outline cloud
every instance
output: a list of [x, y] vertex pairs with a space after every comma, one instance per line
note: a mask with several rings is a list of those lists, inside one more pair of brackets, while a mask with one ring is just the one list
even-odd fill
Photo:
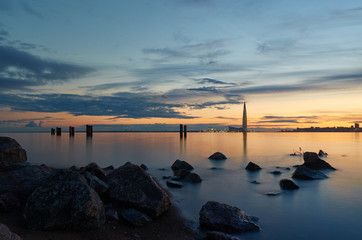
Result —
[[214, 84], [223, 85], [227, 85], [231, 84], [234, 85], [234, 83], [229, 83], [214, 79], [208, 78], [203, 78], [201, 79], [195, 79], [196, 82], [200, 84]]
[[33, 120], [31, 121], [27, 124], [26, 123], [25, 127], [38, 127], [38, 126]]
[[318, 119], [318, 116], [272, 116], [268, 115], [270, 116], [263, 116], [261, 120], [256, 123], [316, 123], [315, 121], [311, 121], [311, 119]]
[[1, 120], [0, 122], [0, 126], [24, 126], [30, 123], [37, 121], [39, 121], [39, 125], [37, 126], [41, 127], [41, 125], [45, 122], [43, 121], [48, 121], [52, 119], [55, 120], [61, 120], [59, 119], [55, 119], [51, 117], [43, 117], [41, 118], [24, 119], [10, 120]]
[[202, 91], [211, 92], [215, 92], [217, 91], [215, 87], [204, 87], [206, 86], [198, 88], [191, 88], [186, 90], [193, 91]]
[[93, 71], [95, 69], [74, 64], [67, 63], [44, 59], [38, 57], [29, 53], [22, 51], [10, 46], [0, 46], [0, 89], [24, 89], [33, 86], [45, 85], [49, 83], [61, 83], [73, 79], [77, 79], [83, 77]]
[[40, 19], [43, 19], [43, 16], [26, 2], [25, 1], [21, 1], [20, 4], [21, 8], [26, 12]]

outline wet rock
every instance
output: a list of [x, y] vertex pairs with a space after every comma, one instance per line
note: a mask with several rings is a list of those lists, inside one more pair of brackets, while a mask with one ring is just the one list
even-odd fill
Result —
[[40, 166], [34, 165], [24, 167], [20, 169], [9, 172], [5, 175], [0, 177], [0, 194], [5, 193], [11, 193], [19, 199], [23, 203], [25, 203], [27, 199], [34, 190], [34, 189], [40, 185], [42, 181], [50, 175], [51, 171], [50, 169]]
[[282, 193], [278, 192], [277, 192], [272, 191], [268, 192], [264, 195], [271, 196], [277, 196], [281, 194]]
[[108, 194], [112, 201], [124, 207], [134, 208], [147, 214], [152, 217], [157, 217], [167, 210], [168, 210], [171, 203], [169, 196], [150, 175], [138, 166], [128, 162], [127, 163], [115, 170], [107, 176], [106, 181], [109, 186]]
[[191, 172], [189, 170], [183, 169], [178, 169], [180, 170], [175, 170], [174, 172], [174, 176], [178, 176], [182, 179], [189, 175]]
[[212, 201], [210, 201], [203, 205], [200, 211], [200, 220], [199, 218], [201, 228], [207, 229], [229, 233], [235, 232], [258, 231], [261, 229], [253, 222], [258, 220], [258, 218], [251, 216], [246, 215], [243, 211], [238, 208]]
[[24, 214], [28, 227], [32, 229], [92, 229], [100, 227], [105, 221], [104, 207], [97, 193], [87, 185], [86, 180], [79, 173], [68, 170], [55, 170], [40, 186], [36, 188], [29, 198], [26, 204]]
[[328, 178], [325, 174], [319, 171], [311, 169], [303, 165], [299, 165], [301, 166], [297, 166], [292, 176], [292, 178], [307, 180], [311, 180], [324, 179]]
[[183, 187], [182, 183], [181, 183], [177, 181], [169, 180], [167, 181], [166, 182], [167, 186], [173, 188], [181, 188]]
[[249, 182], [255, 184], [259, 184], [261, 183], [255, 180], [253, 181]]
[[14, 194], [10, 193], [2, 193], [4, 194], [0, 194], [0, 212], [10, 212], [14, 210], [20, 209], [21, 206], [20, 201]]
[[106, 174], [107, 176], [109, 174], [115, 169], [113, 165], [111, 165], [109, 166], [101, 169], [103, 169], [103, 170]]
[[283, 174], [279, 171], [273, 171], [269, 173], [271, 173], [271, 174], [275, 175], [279, 175]]
[[281, 167], [278, 166], [275, 168], [279, 169], [289, 170], [288, 171], [291, 169], [288, 167]]
[[116, 221], [120, 220], [119, 219], [119, 216], [117, 211], [115, 209], [111, 208], [105, 208], [105, 215], [107, 220]]
[[281, 179], [279, 182], [280, 187], [283, 189], [290, 190], [299, 189], [299, 186], [295, 184], [292, 180], [288, 179]]
[[252, 162], [249, 162], [245, 169], [251, 171], [257, 171], [261, 169], [261, 167], [256, 164]]
[[121, 213], [122, 218], [128, 222], [129, 223], [137, 227], [140, 227], [152, 221], [152, 219], [148, 216], [134, 209], [125, 209], [127, 210], [122, 210]]
[[185, 177], [184, 180], [185, 181], [187, 182], [198, 183], [202, 181], [201, 177], [199, 175], [195, 173], [191, 173]]
[[194, 169], [190, 164], [185, 161], [184, 161], [177, 159], [172, 165], [171, 167], [174, 171], [182, 169], [187, 170], [192, 170]]
[[328, 156], [328, 153], [324, 152], [323, 150], [319, 150], [318, 156], [321, 157]]
[[4, 167], [7, 167], [15, 163], [22, 163], [27, 161], [27, 157], [26, 152], [20, 145], [16, 140], [9, 137], [0, 137], [0, 169]]
[[304, 164], [302, 164], [309, 168], [316, 170], [324, 169], [328, 169], [335, 170], [330, 164], [323, 160], [318, 157], [317, 153], [313, 152], [306, 152], [303, 154]]
[[224, 160], [228, 158], [222, 153], [220, 152], [215, 152], [215, 153], [208, 157], [209, 159], [216, 160]]
[[147, 171], [145, 170], [148, 170], [148, 168], [145, 164], [141, 164], [140, 166], [143, 170]]
[[8, 227], [5, 225], [0, 223], [0, 239], [3, 240], [22, 240], [18, 235], [10, 231]]
[[106, 175], [107, 175], [105, 171], [101, 168], [94, 162], [93, 162], [89, 164], [85, 167], [86, 171], [87, 171], [93, 175], [104, 181], [105, 181], [105, 179]]
[[202, 240], [240, 240], [240, 238], [224, 233], [220, 232], [212, 231], [211, 232], [207, 232], [206, 235], [206, 237]]
[[85, 172], [83, 175], [87, 181], [88, 185], [94, 190], [96, 191], [98, 195], [100, 195], [107, 191], [109, 187], [106, 183], [97, 177], [88, 172]]

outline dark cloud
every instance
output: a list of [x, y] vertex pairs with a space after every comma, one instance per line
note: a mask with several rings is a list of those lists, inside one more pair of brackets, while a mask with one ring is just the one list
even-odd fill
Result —
[[258, 121], [258, 123], [298, 123], [298, 121], [296, 120], [290, 120], [284, 119], [282, 120], [275, 120], [263, 121], [265, 120], [261, 121]]
[[313, 119], [317, 118], [317, 116], [264, 116], [263, 119]]
[[208, 78], [204, 78], [200, 79], [196, 79], [194, 80], [200, 84], [211, 84], [226, 85], [232, 84], [234, 83], [229, 83], [214, 79]]
[[51, 113], [60, 112], [67, 112], [77, 116], [81, 115], [100, 116], [115, 116], [118, 118], [150, 118], [154, 117], [163, 118], [195, 118], [176, 111], [173, 109], [183, 107], [185, 106], [180, 104], [163, 103], [155, 101], [154, 97], [143, 94], [132, 93], [128, 92], [121, 92], [110, 96], [89, 96], [70, 94], [40, 94], [36, 95], [29, 94], [20, 96], [16, 95], [0, 94], [0, 106], [9, 107], [15, 111], [22, 111], [45, 112]]
[[38, 127], [38, 126], [33, 120], [31, 121], [27, 124], [26, 123], [25, 127]]
[[217, 91], [215, 87], [204, 87], [206, 86], [198, 88], [191, 88], [186, 90], [193, 91], [202, 91], [211, 92], [215, 92]]
[[94, 70], [94, 69], [73, 64], [66, 63], [43, 59], [29, 53], [22, 51], [10, 46], [0, 46], [0, 89], [22, 89], [33, 86], [44, 85], [51, 83], [59, 83], [83, 77]]

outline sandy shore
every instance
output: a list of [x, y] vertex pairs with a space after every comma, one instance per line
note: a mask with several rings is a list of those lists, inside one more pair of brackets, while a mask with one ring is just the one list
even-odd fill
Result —
[[83, 239], [92, 240], [138, 240], [142, 239], [147, 240], [182, 240], [201, 239], [198, 233], [188, 227], [185, 219], [180, 216], [179, 209], [172, 205], [170, 209], [156, 220], [142, 227], [134, 227], [122, 221], [117, 222], [113, 221], [111, 222], [107, 221], [101, 228], [95, 230], [79, 231], [60, 230], [46, 231], [35, 231], [27, 229], [22, 219], [21, 212], [17, 213], [0, 213], [0, 222], [8, 226], [10, 230], [16, 233], [24, 240], [79, 240]]

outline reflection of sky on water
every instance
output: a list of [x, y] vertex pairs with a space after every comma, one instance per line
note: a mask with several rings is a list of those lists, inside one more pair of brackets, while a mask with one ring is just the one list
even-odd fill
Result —
[[[83, 166], [93, 161], [104, 167], [111, 165], [117, 167], [128, 161], [138, 164], [144, 163], [150, 168], [149, 172], [158, 179], [161, 185], [167, 187], [161, 176], [172, 175], [171, 165], [177, 159], [185, 160], [195, 167], [194, 171], [202, 177], [203, 182], [199, 184], [187, 184], [181, 189], [170, 189], [174, 203], [180, 207], [185, 217], [198, 226], [198, 213], [204, 203], [210, 200], [220, 201], [241, 208], [248, 214], [258, 216], [262, 231], [258, 233], [250, 233], [239, 235], [243, 239], [292, 239], [324, 239], [358, 239], [362, 237], [360, 217], [362, 213], [360, 205], [362, 201], [362, 162], [360, 133], [188, 133], [187, 138], [180, 139], [179, 133], [95, 133], [93, 138], [86, 138], [84, 133], [78, 133], [72, 138], [65, 134], [60, 137], [43, 134], [26, 133], [28, 134], [6, 134], [16, 139], [27, 150], [29, 162], [42, 163], [57, 167]], [[302, 157], [288, 155], [300, 147], [305, 151], [316, 151], [322, 149], [329, 153], [327, 161], [339, 170], [326, 173], [330, 179], [315, 181], [294, 180], [301, 188], [295, 191], [283, 191], [279, 196], [269, 197], [264, 194], [271, 191], [280, 192], [279, 179], [290, 178], [294, 170], [292, 166], [303, 162]], [[249, 173], [244, 168], [250, 160], [264, 168], [256, 173]], [[229, 159], [220, 161], [208, 160], [209, 155], [217, 151], [224, 153]], [[269, 173], [278, 167], [291, 167], [291, 170], [279, 169], [282, 173], [279, 177]], [[261, 184], [251, 184], [255, 180]], [[165, 171], [157, 170], [166, 167]], [[210, 169], [216, 167], [222, 169]]]

